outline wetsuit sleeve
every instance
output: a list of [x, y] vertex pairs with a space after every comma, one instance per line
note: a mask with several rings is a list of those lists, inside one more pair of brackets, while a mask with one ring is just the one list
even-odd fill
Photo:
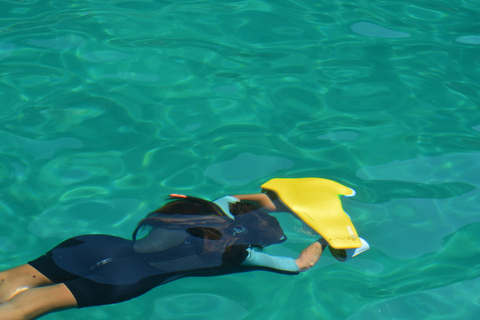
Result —
[[249, 248], [247, 257], [242, 263], [242, 265], [247, 266], [258, 266], [265, 267], [288, 272], [299, 273], [300, 271], [298, 266], [294, 259], [290, 257], [272, 256]]

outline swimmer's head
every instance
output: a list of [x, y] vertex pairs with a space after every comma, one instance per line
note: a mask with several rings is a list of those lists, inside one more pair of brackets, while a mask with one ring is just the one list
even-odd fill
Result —
[[223, 216], [221, 209], [213, 203], [209, 201], [199, 198], [190, 196], [171, 194], [170, 197], [173, 201], [170, 201], [160, 208], [151, 213], [152, 215], [160, 213], [165, 214], [172, 214], [195, 215], [200, 215], [204, 216], [209, 215], [214, 215]]
[[213, 242], [221, 239], [225, 240], [225, 246], [236, 244], [249, 245], [256, 247], [263, 247], [278, 243], [284, 242], [286, 237], [277, 219], [271, 216], [250, 203], [246, 202], [239, 202], [231, 204], [230, 210], [235, 217], [235, 220], [225, 217], [220, 207], [211, 202], [199, 198], [176, 195], [172, 195], [173, 200], [151, 213], [139, 223], [133, 234], [135, 240], [137, 233], [141, 227], [160, 227], [172, 229], [185, 229], [189, 233], [194, 236], [215, 241], [206, 241], [212, 246], [207, 251], [213, 250], [219, 246]]

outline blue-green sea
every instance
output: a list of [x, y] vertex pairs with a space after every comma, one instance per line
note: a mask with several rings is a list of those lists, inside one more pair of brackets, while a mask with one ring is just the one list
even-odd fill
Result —
[[[480, 310], [480, 64], [480, 1], [476, 0], [268, 0], [264, 1], [160, 0], [0, 0], [0, 269], [7, 269], [35, 258], [66, 238], [80, 234], [105, 233], [129, 238], [139, 220], [162, 204], [168, 193], [181, 193], [211, 199], [227, 194], [260, 192], [260, 185], [273, 177], [320, 177], [335, 180], [356, 190], [356, 197], [341, 200], [361, 236], [370, 242], [371, 250], [346, 263], [337, 262], [328, 251], [314, 268], [295, 277], [261, 271], [208, 278], [185, 278], [159, 287], [138, 298], [120, 304], [66, 311], [48, 315], [41, 319], [241, 320], [314, 319], [353, 320], [480, 319]], [[317, 237], [303, 232], [295, 218], [283, 213], [277, 214], [290, 241], [265, 249], [267, 253], [294, 257]]]

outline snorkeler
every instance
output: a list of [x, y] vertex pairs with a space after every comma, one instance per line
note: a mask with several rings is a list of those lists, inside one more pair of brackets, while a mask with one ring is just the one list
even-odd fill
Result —
[[[61, 243], [45, 254], [28, 263], [0, 273], [0, 320], [34, 319], [51, 312], [69, 308], [80, 308], [122, 302], [141, 295], [158, 286], [177, 279], [190, 276], [211, 276], [256, 270], [265, 270], [287, 274], [296, 274], [309, 269], [316, 264], [328, 244], [321, 238], [304, 249], [297, 259], [267, 255], [259, 250], [267, 246], [284, 242], [286, 237], [277, 219], [267, 214], [278, 209], [266, 194], [251, 194], [224, 197], [212, 202], [197, 198], [181, 195], [171, 195], [171, 201], [151, 213], [139, 223], [133, 234], [133, 240], [107, 235], [92, 234], [73, 237]], [[141, 233], [147, 233], [144, 237], [137, 237]]]

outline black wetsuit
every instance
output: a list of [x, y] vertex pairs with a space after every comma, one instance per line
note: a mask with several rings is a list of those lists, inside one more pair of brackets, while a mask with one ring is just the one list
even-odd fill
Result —
[[197, 253], [203, 239], [190, 236], [187, 240], [176, 246], [161, 252], [147, 253], [139, 253], [134, 250], [133, 241], [118, 237], [107, 235], [84, 235], [68, 239], [37, 259], [28, 263], [55, 283], [64, 283], [73, 294], [79, 307], [109, 304], [124, 301], [138, 296], [157, 286], [185, 276], [204, 276], [236, 272], [231, 264], [239, 265], [246, 256], [246, 250], [233, 250], [240, 254], [234, 259], [238, 262], [223, 263], [221, 255], [203, 257]]
[[256, 270], [266, 270], [283, 273], [293, 273], [260, 266], [241, 266], [242, 261], [247, 257], [247, 246], [242, 245], [232, 246], [226, 253], [214, 253], [206, 254], [202, 253], [204, 239], [193, 236], [189, 236], [182, 242], [159, 252], [147, 253], [142, 253], [135, 251], [132, 240], [108, 235], [84, 235], [68, 239], [37, 259], [28, 263], [55, 283], [64, 283], [75, 297], [79, 308], [83, 307], [108, 304], [120, 302], [136, 297], [159, 285], [187, 276], [209, 276]]

